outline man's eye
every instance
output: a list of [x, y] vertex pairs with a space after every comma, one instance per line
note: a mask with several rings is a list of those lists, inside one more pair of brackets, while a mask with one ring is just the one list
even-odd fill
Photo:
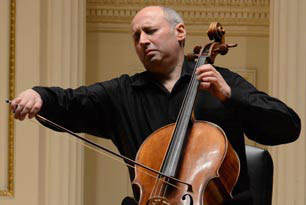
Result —
[[135, 33], [133, 36], [134, 40], [137, 41], [139, 40], [140, 34], [139, 33]]
[[158, 30], [156, 29], [149, 29], [145, 32], [148, 34], [152, 34], [156, 32]]

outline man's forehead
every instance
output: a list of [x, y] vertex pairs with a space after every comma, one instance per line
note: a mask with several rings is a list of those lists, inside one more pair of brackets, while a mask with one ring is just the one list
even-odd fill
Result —
[[138, 13], [134, 16], [136, 17], [140, 15], [162, 15], [163, 13], [163, 8], [159, 6], [149, 6], [147, 7], [146, 7], [137, 12]]
[[160, 7], [148, 7], [139, 11], [135, 16], [132, 21], [132, 30], [136, 25], [136, 27], [141, 26], [150, 26], [153, 24], [155, 24], [163, 20], [164, 20], [164, 16], [163, 11]]

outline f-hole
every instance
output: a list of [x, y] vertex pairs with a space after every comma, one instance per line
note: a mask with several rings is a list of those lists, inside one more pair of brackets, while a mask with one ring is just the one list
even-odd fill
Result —
[[186, 199], [188, 203], [189, 201], [188, 205], [193, 205], [193, 200], [191, 195], [190, 194], [186, 194], [182, 196], [182, 200], [185, 201]]

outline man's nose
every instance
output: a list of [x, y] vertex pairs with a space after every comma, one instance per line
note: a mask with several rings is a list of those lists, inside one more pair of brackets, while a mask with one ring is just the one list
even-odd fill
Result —
[[148, 35], [144, 32], [143, 31], [140, 35], [139, 43], [142, 45], [145, 45], [149, 43], [150, 42], [149, 39]]

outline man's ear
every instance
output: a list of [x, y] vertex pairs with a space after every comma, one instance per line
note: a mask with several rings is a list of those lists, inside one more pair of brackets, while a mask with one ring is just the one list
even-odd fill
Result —
[[177, 39], [180, 41], [184, 41], [186, 37], [186, 32], [185, 25], [182, 23], [178, 23], [180, 24], [177, 24], [175, 28], [176, 34]]

